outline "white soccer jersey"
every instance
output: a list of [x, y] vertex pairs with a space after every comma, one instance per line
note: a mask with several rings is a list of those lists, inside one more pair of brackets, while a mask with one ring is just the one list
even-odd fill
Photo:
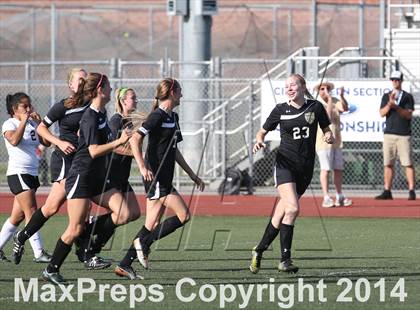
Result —
[[[39, 175], [38, 174], [39, 159], [36, 154], [36, 150], [39, 144], [38, 136], [36, 132], [37, 124], [31, 120], [28, 120], [25, 129], [23, 137], [17, 146], [12, 145], [4, 138], [9, 158], [8, 163], [7, 176], [18, 174], [29, 174], [35, 176]], [[2, 130], [3, 138], [6, 131], [15, 131], [21, 122], [15, 118], [10, 118], [4, 122], [2, 126]]]

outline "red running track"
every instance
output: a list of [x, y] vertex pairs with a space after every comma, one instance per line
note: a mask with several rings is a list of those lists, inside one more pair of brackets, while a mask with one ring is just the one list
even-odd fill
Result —
[[[393, 218], [420, 218], [420, 200], [413, 201], [409, 201], [405, 199], [398, 199], [381, 201], [370, 198], [352, 198], [353, 202], [353, 206], [349, 207], [329, 208], [321, 208], [322, 198], [316, 197], [317, 202], [311, 197], [304, 197], [300, 200], [301, 206], [300, 216], [309, 217], [370, 217]], [[266, 196], [230, 196], [226, 197], [222, 200], [220, 196], [214, 195], [200, 195], [194, 197], [191, 203], [190, 211], [194, 215], [221, 216], [269, 216], [276, 201], [276, 197]], [[0, 193], [0, 213], [10, 213], [13, 201], [13, 195], [4, 193]], [[38, 206], [42, 206], [48, 194], [39, 193], [37, 197]], [[144, 195], [137, 195], [141, 207], [144, 213], [145, 199]], [[64, 205], [59, 212], [66, 215], [66, 209]], [[190, 197], [185, 194], [184, 199], [189, 204]]]

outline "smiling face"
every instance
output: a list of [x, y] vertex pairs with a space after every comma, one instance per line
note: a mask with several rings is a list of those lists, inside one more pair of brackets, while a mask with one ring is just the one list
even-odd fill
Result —
[[304, 90], [297, 77], [292, 76], [288, 78], [287, 78], [285, 86], [287, 96], [290, 100], [295, 102], [300, 100], [304, 98]]
[[132, 90], [127, 90], [127, 91], [123, 100], [122, 101], [123, 108], [124, 110], [127, 114], [136, 110], [137, 104], [137, 100], [135, 92]]

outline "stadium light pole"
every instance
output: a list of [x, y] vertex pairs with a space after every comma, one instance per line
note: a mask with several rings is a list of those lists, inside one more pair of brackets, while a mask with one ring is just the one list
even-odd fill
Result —
[[57, 27], [56, 18], [56, 8], [54, 3], [52, 3], [50, 9], [51, 7], [50, 34], [51, 38], [49, 39], [51, 40], [50, 45], [50, 59], [51, 63], [50, 76], [51, 80], [50, 105], [51, 107], [55, 102], [55, 86], [56, 72], [55, 68], [56, 56], [56, 25]]
[[[182, 83], [183, 93], [182, 105], [180, 106], [181, 126], [183, 133], [182, 151], [185, 158], [194, 171], [198, 167], [200, 160], [200, 155], [204, 146], [203, 135], [199, 130], [203, 127], [203, 116], [208, 112], [209, 104], [204, 100], [209, 97], [209, 87], [208, 83], [205, 79], [209, 77], [211, 65], [210, 63], [211, 55], [211, 37], [212, 15], [217, 13], [217, 5], [216, 1], [213, 2], [214, 6], [207, 6], [212, 1], [194, 0], [189, 0], [186, 14], [181, 16], [180, 47], [180, 56], [181, 66], [179, 71]], [[207, 60], [209, 64], [204, 64]], [[176, 4], [176, 0], [172, 1]]]
[[312, 25], [311, 29], [310, 46], [314, 46], [313, 47], [317, 46], [317, 0], [312, 0], [311, 6], [312, 10]]
[[365, 51], [364, 52], [365, 47], [364, 32], [365, 25], [364, 20], [365, 2], [364, 0], [358, 0], [360, 1], [359, 4], [359, 47], [362, 53], [362, 57], [363, 56]]

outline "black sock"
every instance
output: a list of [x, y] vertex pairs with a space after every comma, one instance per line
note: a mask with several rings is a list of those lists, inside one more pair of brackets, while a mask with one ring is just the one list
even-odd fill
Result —
[[131, 266], [133, 261], [137, 258], [137, 256], [135, 248], [133, 244], [134, 243], [132, 243], [126, 254], [122, 260], [121, 260], [119, 265], [122, 266]]
[[99, 217], [99, 224], [97, 220], [96, 222], [94, 234], [95, 233], [97, 237], [93, 239], [90, 245], [90, 248], [85, 251], [86, 255], [85, 260], [89, 259], [95, 255], [95, 254], [100, 252], [103, 246], [107, 243], [114, 233], [117, 226], [113, 221], [110, 213], [106, 215]]
[[268, 248], [277, 236], [279, 232], [279, 229], [274, 227], [271, 222], [271, 219], [269, 223], [267, 226], [263, 236], [261, 240], [256, 249], [256, 251], [261, 253], [268, 249]]
[[22, 244], [23, 244], [44, 225], [48, 218], [45, 217], [42, 212], [41, 209], [37, 209], [26, 226], [24, 228], [18, 235], [18, 241]]
[[[132, 262], [137, 258], [137, 254], [134, 246], [133, 243], [132, 243], [126, 254], [122, 260], [120, 261], [120, 265], [123, 266], [131, 266]], [[142, 241], [147, 238], [147, 237], [151, 232], [143, 225], [139, 232], [137, 234], [135, 239], [138, 238]]]
[[103, 230], [104, 225], [111, 213], [107, 213], [96, 217], [93, 221], [89, 221], [85, 222], [85, 227], [82, 233], [78, 238], [79, 240], [82, 239], [90, 239], [91, 235], [94, 235]]
[[70, 252], [72, 246], [65, 243], [60, 238], [57, 242], [56, 246], [49, 264], [47, 267], [47, 271], [50, 273], [54, 272], [58, 272], [60, 268], [67, 256]]
[[85, 227], [83, 233], [78, 237], [83, 238], [89, 238], [93, 231], [93, 235], [94, 235], [103, 230], [104, 225], [108, 218], [110, 217], [111, 213], [107, 213], [97, 217], [92, 221], [85, 222]]
[[168, 218], [153, 229], [149, 235], [145, 238], [144, 239], [144, 245], [148, 248], [150, 248], [151, 244], [155, 241], [160, 239], [168, 235], [173, 232], [178, 228], [183, 226], [183, 225], [177, 216], [173, 216], [173, 217]]
[[136, 236], [136, 238], [140, 238], [138, 239], [142, 240], [144, 239], [152, 232], [150, 231], [143, 225], [142, 227]]
[[280, 235], [281, 255], [281, 260], [282, 262], [286, 260], [291, 258], [291, 249], [292, 245], [293, 235], [294, 226], [281, 223], [280, 228]]

